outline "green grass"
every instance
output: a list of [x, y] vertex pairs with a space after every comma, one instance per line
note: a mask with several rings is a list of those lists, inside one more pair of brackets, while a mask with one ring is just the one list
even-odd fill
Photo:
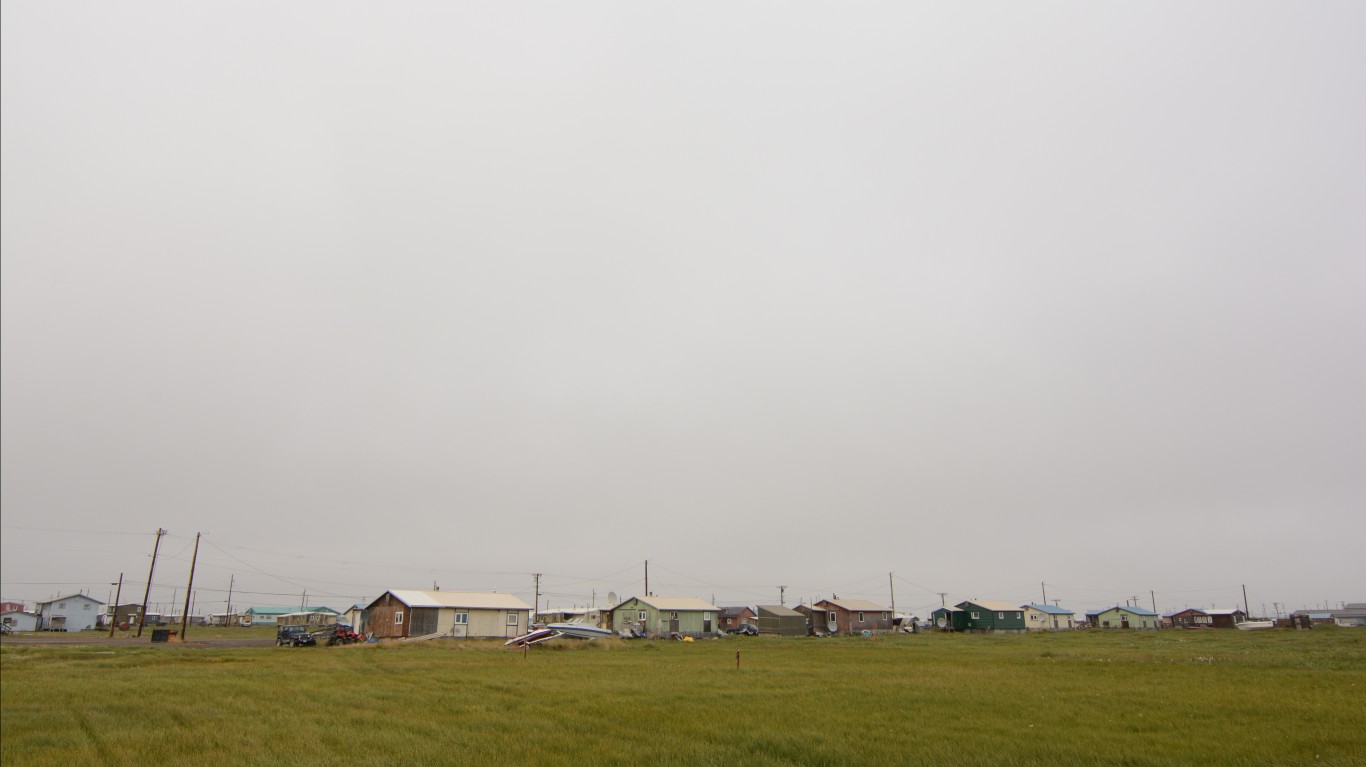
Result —
[[348, 647], [213, 649], [119, 643], [72, 647], [7, 641], [0, 651], [0, 759], [5, 765], [138, 764], [169, 758], [185, 764], [632, 764], [742, 764], [1165, 765], [1366, 764], [1366, 631], [1318, 629], [1312, 631], [1096, 632], [1001, 636], [932, 635], [827, 639], [734, 638], [692, 643], [607, 641], [542, 645], [524, 654], [480, 641]]

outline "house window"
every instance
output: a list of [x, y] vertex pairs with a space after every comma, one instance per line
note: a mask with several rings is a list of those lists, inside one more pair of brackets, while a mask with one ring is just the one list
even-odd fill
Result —
[[882, 619], [886, 621], [889, 617], [889, 613], [887, 612], [883, 612], [882, 615]]
[[88, 611], [92, 608], [91, 607], [90, 603], [84, 603], [83, 608], [83, 610]]
[[403, 622], [403, 611], [396, 611], [394, 614], [394, 621], [395, 625], [401, 625]]
[[1000, 620], [1004, 620], [1005, 618], [1005, 613], [1003, 612], [998, 612], [997, 616], [999, 621]]
[[462, 625], [468, 624], [469, 612], [458, 611], [455, 615], [454, 620], [455, 624]]
[[509, 611], [507, 614], [507, 625], [514, 626], [518, 625], [519, 621], [517, 612], [513, 611]]
[[670, 619], [673, 620], [678, 620], [678, 612], [676, 611], [671, 611], [670, 614]]
[[864, 622], [865, 620], [865, 616], [864, 612], [859, 612], [859, 616], [858, 618], [859, 622]]
[[58, 606], [61, 610], [62, 609], [66, 608], [66, 604], [65, 602], [61, 602]]
[[970, 616], [972, 620], [976, 620], [980, 619], [980, 613], [978, 612], [971, 612]]
[[647, 611], [642, 610], [638, 612], [638, 621], [643, 624], [647, 621], [648, 617]]

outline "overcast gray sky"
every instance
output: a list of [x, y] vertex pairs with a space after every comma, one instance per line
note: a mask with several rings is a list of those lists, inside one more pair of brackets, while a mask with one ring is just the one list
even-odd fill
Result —
[[153, 601], [183, 592], [194, 532], [203, 531], [197, 606], [221, 611], [230, 576], [243, 604], [341, 603], [400, 587], [515, 590], [530, 601], [535, 571], [554, 606], [639, 593], [646, 558], [653, 591], [743, 604], [842, 595], [886, 600], [893, 571], [899, 609], [922, 610], [946, 598], [1053, 599], [1080, 610], [1155, 595], [1159, 609], [1242, 602], [1300, 606], [1366, 599], [1366, 151], [1366, 6], [1359, 2], [985, 3], [52, 3], [16, 1], [2, 5], [2, 597], [32, 600], [84, 588], [104, 600], [110, 580], [145, 581], [153, 530], [168, 528]]

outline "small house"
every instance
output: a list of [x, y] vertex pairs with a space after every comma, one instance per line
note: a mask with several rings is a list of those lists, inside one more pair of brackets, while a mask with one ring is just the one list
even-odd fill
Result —
[[365, 605], [357, 603], [342, 611], [338, 617], [338, 622], [347, 624], [351, 626], [354, 632], [365, 633]]
[[820, 607], [804, 605], [798, 605], [795, 610], [804, 616], [807, 624], [807, 630], [809, 634], [819, 635], [823, 635], [827, 632], [828, 618], [828, 610]]
[[754, 624], [757, 614], [747, 606], [726, 606], [720, 608], [719, 613], [720, 629], [729, 633], [734, 631], [744, 624]]
[[852, 634], [870, 631], [875, 633], [888, 632], [893, 629], [891, 610], [887, 607], [868, 600], [846, 599], [831, 599], [818, 601], [815, 606], [827, 610], [825, 630], [832, 634]]
[[808, 632], [806, 616], [796, 610], [784, 606], [766, 605], [758, 605], [756, 618], [758, 631], [762, 635], [791, 636], [806, 636]]
[[378, 638], [410, 638], [426, 636], [447, 636], [455, 638], [476, 638], [483, 637], [509, 638], [528, 633], [533, 607], [512, 594], [492, 592], [460, 592], [437, 590], [389, 590], [365, 607], [366, 632]]
[[690, 636], [699, 638], [714, 634], [719, 608], [703, 600], [691, 597], [663, 597], [650, 595], [645, 597], [633, 597], [618, 604], [612, 611], [613, 625], [620, 631], [628, 631], [635, 635], [656, 638], [676, 636]]
[[1339, 626], [1346, 627], [1359, 627], [1366, 626], [1366, 603], [1348, 603], [1341, 609], [1332, 612], [1333, 621]]
[[957, 604], [956, 607], [967, 613], [967, 630], [972, 631], [1011, 633], [1021, 633], [1026, 630], [1026, 626], [1023, 609], [1007, 602], [991, 600], [968, 600]]
[[98, 600], [83, 594], [73, 594], [38, 603], [36, 611], [39, 617], [38, 629], [45, 631], [73, 631], [94, 630], [98, 625], [104, 603]]
[[283, 615], [301, 612], [321, 612], [335, 616], [339, 614], [336, 610], [323, 606], [308, 606], [304, 607], [284, 606], [272, 606], [258, 607], [254, 606], [245, 611], [244, 616], [250, 621], [250, 625], [276, 625], [279, 617]]
[[1054, 605], [1031, 603], [1021, 606], [1024, 613], [1026, 631], [1033, 631], [1045, 630], [1050, 631], [1069, 630], [1073, 629], [1073, 621], [1074, 611]]
[[947, 631], [966, 631], [970, 628], [968, 612], [957, 606], [944, 606], [935, 610], [931, 614], [931, 621], [936, 628]]
[[19, 610], [10, 610], [0, 613], [0, 624], [6, 627], [8, 631], [17, 632], [32, 632], [37, 630], [39, 620], [39, 616], [35, 613]]
[[1160, 616], [1156, 613], [1142, 608], [1123, 606], [1116, 606], [1102, 610], [1089, 611], [1086, 613], [1089, 625], [1094, 628], [1109, 629], [1150, 629], [1155, 630], [1160, 627]]
[[1243, 610], [1235, 608], [1209, 608], [1201, 611], [1210, 619], [1210, 625], [1214, 628], [1236, 628], [1236, 624], [1246, 621], [1248, 617]]

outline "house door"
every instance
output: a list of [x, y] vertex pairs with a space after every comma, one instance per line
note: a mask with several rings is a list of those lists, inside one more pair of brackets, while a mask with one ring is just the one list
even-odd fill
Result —
[[1127, 616], [1121, 616], [1121, 628], [1126, 629], [1130, 628], [1129, 621]]
[[679, 632], [680, 623], [677, 611], [670, 613], [669, 624], [669, 630], [670, 634]]
[[827, 615], [827, 625], [829, 633], [835, 633], [838, 629], [837, 614], [832, 610]]

